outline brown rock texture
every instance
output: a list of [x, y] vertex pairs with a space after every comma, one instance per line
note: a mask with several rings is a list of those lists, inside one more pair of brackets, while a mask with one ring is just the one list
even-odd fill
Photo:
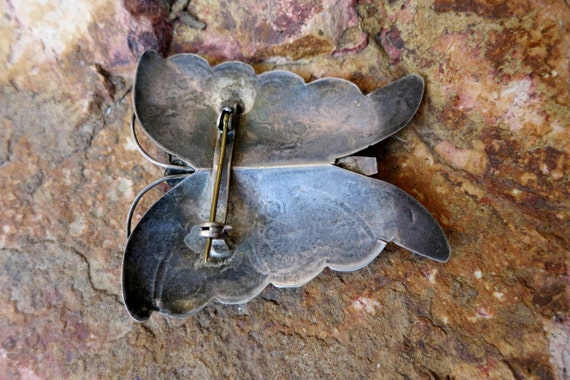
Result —
[[[325, 0], [245, 1], [88, 0], [30, 1], [3, 0], [0, 30], [0, 302], [0, 379], [110, 378], [133, 379], [170, 378], [293, 378], [566, 379], [570, 378], [570, 6], [564, 0], [384, 1]], [[298, 290], [268, 287], [261, 296], [242, 306], [211, 305], [194, 317], [178, 320], [155, 315], [145, 324], [132, 323], [122, 304], [120, 281], [125, 215], [136, 192], [162, 173], [138, 156], [129, 135], [130, 93], [137, 57], [149, 48], [167, 55], [182, 52], [198, 53], [214, 64], [233, 59], [251, 63], [258, 72], [274, 69], [292, 70], [307, 80], [330, 76], [353, 80], [365, 93], [413, 71], [425, 77], [427, 89], [419, 114], [404, 131], [365, 152], [379, 158], [380, 178], [399, 186], [420, 200], [443, 226], [452, 247], [452, 258], [445, 265], [426, 260], [393, 246], [361, 271], [340, 274], [328, 270]]]

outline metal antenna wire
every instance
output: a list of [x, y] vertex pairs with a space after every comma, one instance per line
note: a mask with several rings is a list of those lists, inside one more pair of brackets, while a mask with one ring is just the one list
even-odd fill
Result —
[[147, 192], [161, 183], [172, 180], [182, 179], [195, 172], [194, 168], [183, 161], [179, 159], [184, 165], [169, 164], [158, 161], [148, 154], [142, 147], [137, 137], [135, 125], [136, 117], [134, 112], [131, 119], [130, 127], [132, 136], [138, 151], [140, 152], [143, 157], [153, 164], [163, 168], [167, 171], [171, 170], [178, 172], [177, 174], [167, 175], [154, 181], [141, 190], [134, 199], [129, 209], [126, 222], [126, 231], [127, 239], [130, 237], [132, 220], [136, 207], [140, 200]]

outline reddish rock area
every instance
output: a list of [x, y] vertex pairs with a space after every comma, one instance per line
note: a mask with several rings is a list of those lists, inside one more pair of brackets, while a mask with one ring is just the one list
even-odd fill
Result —
[[[3, 0], [0, 28], [0, 281], [0, 379], [105, 378], [291, 378], [566, 379], [570, 378], [570, 7], [564, 0], [384, 1], [325, 0], [251, 1], [80, 0], [38, 1]], [[419, 114], [405, 130], [366, 152], [379, 158], [379, 177], [399, 186], [420, 200], [443, 226], [452, 247], [452, 258], [445, 264], [432, 262], [393, 246], [360, 272], [338, 274], [329, 270], [299, 289], [268, 289], [244, 306], [211, 305], [197, 315], [181, 320], [154, 315], [146, 324], [133, 323], [122, 305], [120, 277], [126, 212], [136, 192], [161, 173], [139, 157], [129, 136], [130, 93], [137, 56], [149, 48], [167, 55], [182, 52], [198, 53], [214, 64], [233, 59], [251, 63], [258, 72], [274, 69], [292, 70], [307, 80], [330, 76], [349, 79], [366, 93], [412, 71], [425, 77], [427, 88]]]

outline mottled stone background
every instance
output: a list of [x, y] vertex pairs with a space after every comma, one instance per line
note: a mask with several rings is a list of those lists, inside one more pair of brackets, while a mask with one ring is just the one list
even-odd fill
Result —
[[[570, 379], [570, 80], [570, 6], [563, 0], [384, 0], [191, 1], [131, 0], [1, 0], [0, 47], [0, 244], [0, 379], [114, 378], [135, 379], [172, 378], [439, 378]], [[127, 131], [131, 108], [130, 91], [137, 58], [147, 48], [167, 54], [197, 52], [214, 64], [232, 59], [251, 63], [259, 73], [276, 68], [291, 70], [309, 80], [327, 76], [350, 79], [366, 93], [412, 71], [423, 76], [427, 84], [425, 99], [416, 118], [404, 131], [368, 151], [379, 158], [380, 177], [401, 187], [419, 199], [443, 226], [454, 252], [447, 264], [434, 263], [392, 246], [364, 270], [342, 274], [326, 271], [301, 289], [269, 289], [244, 307], [212, 305], [196, 316], [179, 321], [155, 315], [147, 324], [132, 323], [121, 302], [120, 277], [126, 211], [138, 190], [161, 174], [138, 155]]]

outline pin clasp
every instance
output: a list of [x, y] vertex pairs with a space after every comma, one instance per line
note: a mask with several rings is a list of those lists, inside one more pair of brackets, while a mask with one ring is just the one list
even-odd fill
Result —
[[[214, 181], [212, 193], [209, 220], [200, 225], [200, 236], [206, 239], [204, 255], [204, 261], [208, 262], [212, 255], [212, 245], [217, 253], [215, 258], [223, 258], [229, 256], [230, 252], [229, 236], [228, 234], [231, 230], [231, 226], [225, 224], [231, 164], [232, 155], [235, 136], [235, 127], [233, 120], [237, 107], [224, 106], [220, 111], [217, 123], [218, 133], [216, 145], [216, 150], [214, 155], [213, 170]], [[220, 207], [223, 214], [223, 222], [215, 221]], [[221, 201], [219, 194], [223, 192]], [[224, 185], [222, 190], [222, 181]]]

